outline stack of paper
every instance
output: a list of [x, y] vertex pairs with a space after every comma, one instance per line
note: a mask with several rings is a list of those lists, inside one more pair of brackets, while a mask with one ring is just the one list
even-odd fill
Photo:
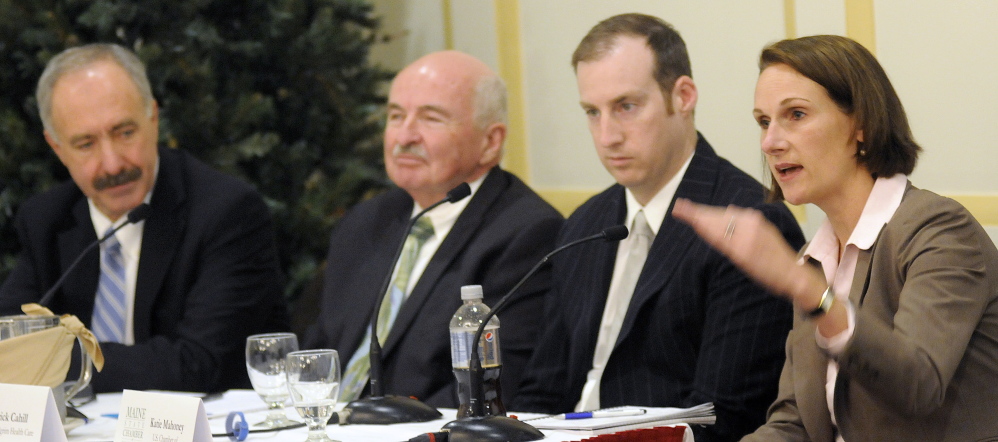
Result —
[[714, 424], [715, 420], [714, 407], [712, 403], [707, 403], [689, 408], [653, 407], [627, 406], [610, 408], [598, 411], [633, 411], [634, 414], [626, 416], [598, 417], [583, 419], [564, 419], [562, 414], [530, 420], [530, 424], [539, 429], [550, 430], [569, 431], [592, 435], [606, 434], [635, 429], [681, 424], [696, 424], [707, 425]]

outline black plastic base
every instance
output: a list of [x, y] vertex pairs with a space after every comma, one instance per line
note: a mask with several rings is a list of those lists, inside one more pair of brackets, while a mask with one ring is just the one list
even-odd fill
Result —
[[540, 431], [528, 424], [515, 419], [503, 416], [488, 416], [484, 417], [469, 417], [456, 420], [445, 425], [443, 429], [449, 431], [448, 442], [499, 442], [503, 441], [516, 442], [521, 442], [541, 440], [545, 437]]
[[431, 421], [442, 417], [441, 413], [435, 409], [413, 398], [400, 396], [384, 396], [380, 397], [369, 397], [353, 401], [347, 404], [346, 408], [351, 411], [346, 423], [355, 424], [372, 424], [383, 425], [399, 423]]

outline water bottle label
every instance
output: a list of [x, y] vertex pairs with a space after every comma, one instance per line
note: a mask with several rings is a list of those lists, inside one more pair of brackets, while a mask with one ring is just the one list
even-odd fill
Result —
[[[451, 333], [451, 346], [452, 366], [455, 368], [469, 368], [469, 345], [473, 340], [475, 332], [455, 331]], [[499, 349], [499, 338], [497, 329], [484, 330], [478, 350], [478, 354], [481, 356], [482, 366], [487, 367], [497, 366], [501, 364]]]
[[479, 348], [482, 355], [482, 367], [488, 367], [500, 365], [499, 342], [498, 330], [484, 330], [482, 338], [482, 344]]

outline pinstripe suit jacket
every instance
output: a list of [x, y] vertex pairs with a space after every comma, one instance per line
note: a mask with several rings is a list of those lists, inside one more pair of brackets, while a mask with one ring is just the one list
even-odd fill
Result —
[[[652, 245], [601, 381], [601, 406], [636, 405], [685, 407], [713, 401], [719, 414], [716, 426], [696, 429], [696, 440], [733, 440], [753, 430], [764, 422], [765, 410], [775, 397], [780, 370], [784, 360], [782, 349], [793, 319], [790, 304], [774, 297], [752, 283], [725, 258], [709, 247], [686, 225], [667, 215]], [[571, 409], [578, 400], [591, 364], [615, 260], [617, 243], [593, 242], [566, 251], [553, 260], [553, 293], [548, 299], [548, 328], [528, 367], [528, 373], [512, 409], [558, 413]], [[764, 204], [764, 187], [755, 180], [717, 155], [701, 135], [691, 162], [675, 196], [710, 205], [735, 205], [758, 208], [780, 229], [794, 248], [803, 244], [803, 237], [795, 220], [783, 204]], [[568, 219], [560, 235], [559, 245], [621, 223], [627, 213], [623, 186], [615, 185], [586, 202]]]

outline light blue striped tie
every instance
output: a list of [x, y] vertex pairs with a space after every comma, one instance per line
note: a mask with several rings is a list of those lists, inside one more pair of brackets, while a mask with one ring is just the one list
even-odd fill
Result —
[[[112, 342], [123, 343], [125, 339], [125, 316], [127, 312], [125, 290], [125, 269], [121, 246], [116, 237], [112, 236], [104, 243], [101, 258], [101, 270], [97, 294], [92, 317], [92, 331], [100, 342]], [[112, 226], [105, 235], [114, 230]]]

